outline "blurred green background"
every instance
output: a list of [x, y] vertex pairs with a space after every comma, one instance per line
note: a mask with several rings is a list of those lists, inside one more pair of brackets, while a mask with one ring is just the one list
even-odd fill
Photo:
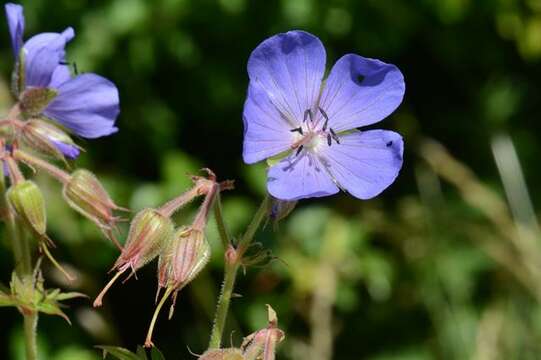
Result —
[[[274, 231], [270, 225], [256, 237], [280, 259], [267, 266], [247, 269], [235, 289], [242, 297], [234, 299], [225, 338], [238, 345], [242, 337], [266, 325], [266, 303], [275, 307], [287, 338], [280, 347], [279, 359], [368, 359], [379, 360], [448, 359], [541, 359], [541, 234], [538, 227], [541, 177], [539, 136], [541, 129], [541, 2], [537, 0], [293, 0], [271, 1], [227, 0], [124, 0], [102, 1], [77, 0], [25, 1], [26, 35], [73, 26], [77, 35], [68, 48], [68, 60], [76, 62], [80, 72], [97, 72], [115, 81], [121, 93], [120, 133], [106, 139], [79, 142], [88, 151], [76, 161], [76, 166], [93, 168], [118, 203], [136, 210], [160, 204], [189, 186], [186, 175], [204, 166], [212, 168], [221, 179], [236, 179], [237, 189], [223, 195], [226, 219], [236, 234], [247, 224], [265, 190], [265, 167], [242, 164], [242, 112], [247, 83], [246, 62], [251, 51], [267, 36], [293, 29], [305, 29], [321, 38], [327, 49], [329, 68], [341, 55], [351, 52], [396, 64], [405, 75], [407, 91], [403, 104], [393, 115], [375, 127], [398, 130], [405, 138], [405, 164], [397, 181], [377, 199], [362, 202], [346, 195], [301, 202], [291, 216]], [[88, 300], [73, 300], [66, 311], [73, 323], [71, 327], [58, 317], [40, 316], [39, 339], [43, 360], [101, 359], [93, 344], [115, 344], [133, 349], [142, 343], [153, 308], [156, 285], [155, 262], [109, 293], [103, 309], [93, 311]], [[69, 285], [45, 263], [46, 284], [95, 296], [104, 283], [117, 253], [92, 224], [69, 209], [61, 200], [58, 183], [38, 174], [47, 199], [50, 235], [59, 246], [54, 252], [79, 278]], [[159, 318], [155, 340], [168, 359], [189, 359], [205, 350], [222, 273], [222, 250], [212, 221], [208, 233], [214, 251], [210, 266], [179, 296], [174, 319]], [[22, 359], [22, 329], [19, 315], [11, 308], [0, 308], [0, 359]], [[0, 108], [9, 106], [8, 80], [13, 63], [6, 25], [0, 37]], [[0, 278], [4, 284], [8, 283], [13, 261], [4, 236], [0, 245]], [[178, 223], [188, 223], [196, 208], [189, 208], [177, 217]]]

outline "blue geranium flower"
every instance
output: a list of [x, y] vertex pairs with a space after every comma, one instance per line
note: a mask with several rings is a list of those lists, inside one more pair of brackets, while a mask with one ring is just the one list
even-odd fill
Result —
[[311, 34], [301, 31], [291, 31], [270, 37], [261, 43], [252, 53], [248, 61], [249, 85], [243, 114], [244, 126], [243, 158], [246, 163], [252, 163], [271, 158], [272, 162], [268, 172], [267, 187], [270, 194], [278, 199], [291, 200], [332, 195], [342, 189], [361, 199], [371, 198], [379, 194], [395, 180], [402, 166], [403, 142], [401, 135], [391, 131], [381, 130], [360, 131], [356, 128], [379, 122], [393, 112], [402, 101], [405, 90], [403, 75], [394, 65], [352, 54], [345, 55], [336, 62], [327, 78], [323, 81], [326, 59], [325, 50], [320, 40]]
[[[5, 7], [9, 30], [16, 63], [22, 62], [24, 66], [24, 89], [19, 89], [19, 97], [26, 90], [38, 88], [45, 88], [54, 90], [57, 94], [44, 108], [41, 115], [54, 120], [77, 135], [86, 138], [95, 138], [112, 134], [119, 130], [114, 125], [119, 112], [119, 97], [117, 88], [112, 82], [96, 74], [86, 73], [72, 77], [65, 58], [65, 46], [74, 36], [74, 31], [70, 26], [61, 33], [42, 33], [34, 36], [23, 43], [23, 36], [25, 23], [22, 6], [8, 3]], [[59, 144], [55, 143], [55, 139], [51, 139], [62, 153], [72, 158], [79, 154], [77, 147], [66, 143]]]

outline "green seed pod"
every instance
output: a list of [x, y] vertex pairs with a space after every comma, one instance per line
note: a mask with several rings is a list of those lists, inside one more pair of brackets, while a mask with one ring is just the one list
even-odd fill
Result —
[[100, 228], [110, 230], [115, 226], [118, 218], [113, 215], [113, 210], [118, 210], [122, 209], [115, 204], [95, 175], [87, 170], [83, 169], [78, 169], [72, 173], [69, 181], [64, 184], [63, 190], [62, 194], [67, 203], [75, 210], [98, 225]]
[[17, 215], [24, 223], [27, 226], [40, 236], [45, 236], [46, 230], [46, 215], [45, 202], [41, 191], [35, 183], [29, 180], [25, 180], [11, 186], [6, 193], [7, 199], [9, 203]]
[[129, 268], [133, 270], [137, 270], [156, 257], [164, 247], [168, 246], [174, 234], [174, 225], [171, 219], [162, 215], [161, 213], [154, 209], [144, 209], [137, 214], [132, 221], [126, 243], [122, 252], [116, 262], [114, 267], [120, 271], [123, 271]]

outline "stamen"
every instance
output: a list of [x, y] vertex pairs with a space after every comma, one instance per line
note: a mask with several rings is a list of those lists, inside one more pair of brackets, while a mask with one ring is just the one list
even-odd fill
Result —
[[327, 140], [328, 146], [331, 146], [332, 142], [332, 139], [330, 134], [327, 134]]
[[340, 144], [339, 138], [332, 128], [329, 129], [332, 137], [336, 142], [338, 144]]
[[307, 122], [306, 121], [308, 117], [310, 118], [310, 122], [313, 122], [313, 118], [312, 113], [310, 109], [306, 109], [304, 113], [304, 117], [303, 122]]
[[304, 145], [300, 145], [297, 151], [295, 156], [298, 156], [303, 149]]
[[326, 112], [320, 107], [318, 107], [318, 108], [325, 120], [324, 125], [323, 124], [322, 130], [325, 131], [327, 127], [329, 120], [329, 118]]
[[303, 134], [303, 132], [302, 127], [298, 127], [298, 128], [291, 129], [290, 132], [299, 132], [302, 136]]

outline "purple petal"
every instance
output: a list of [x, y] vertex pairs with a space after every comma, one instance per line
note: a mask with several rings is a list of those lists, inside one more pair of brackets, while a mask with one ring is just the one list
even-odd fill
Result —
[[333, 67], [325, 85], [320, 102], [320, 107], [328, 114], [330, 127], [338, 132], [372, 124], [382, 120], [394, 111], [402, 101], [405, 90], [404, 78], [399, 69], [391, 64], [387, 64], [378, 60], [366, 58], [353, 54], [348, 54], [339, 59]]
[[88, 73], [77, 76], [62, 84], [58, 89], [58, 95], [48, 106], [44, 111], [44, 115], [57, 121], [78, 135], [87, 138], [95, 138], [112, 134], [118, 130], [114, 125], [116, 119], [119, 113], [119, 97], [117, 88], [112, 82], [100, 76]]
[[286, 33], [278, 34], [263, 41], [252, 53], [248, 61], [248, 70], [250, 81], [250, 86], [257, 87], [265, 92], [269, 100], [286, 119], [292, 124], [297, 124], [301, 122], [305, 111], [313, 108], [320, 92], [321, 82], [325, 70], [326, 52], [321, 42], [317, 37], [302, 31], [291, 31]]
[[246, 163], [251, 164], [278, 154], [288, 149], [294, 141], [294, 134], [289, 130], [294, 127], [285, 118], [281, 117], [275, 106], [269, 100], [268, 96], [259, 88], [250, 86], [248, 90], [248, 94], [243, 110], [244, 130], [243, 158]]
[[45, 87], [49, 86], [53, 74], [57, 67], [65, 58], [65, 44], [74, 37], [74, 32], [72, 28], [68, 28], [62, 33], [41, 33], [31, 38], [24, 44], [23, 48], [25, 51], [25, 70], [26, 78], [26, 86]]
[[9, 30], [15, 59], [17, 59], [19, 55], [20, 50], [23, 44], [23, 36], [25, 25], [25, 21], [23, 11], [23, 7], [20, 5], [9, 3], [5, 4], [5, 8], [8, 25]]
[[319, 160], [311, 152], [303, 151], [297, 157], [294, 153], [270, 168], [268, 171], [267, 186], [269, 193], [274, 197], [283, 200], [296, 200], [304, 198], [329, 196], [336, 193], [340, 190], [333, 182], [331, 177]]
[[57, 88], [62, 84], [67, 81], [71, 79], [71, 74], [70, 69], [68, 65], [58, 65], [55, 69], [51, 77], [51, 79], [48, 87], [53, 88]]
[[317, 149], [319, 155], [326, 167], [340, 187], [359, 199], [368, 199], [374, 197], [380, 193], [394, 181], [400, 171], [403, 161], [403, 141], [401, 136], [395, 132], [382, 130], [372, 130], [368, 131], [358, 131], [340, 136], [340, 144], [334, 143], [330, 146], [324, 145]]
[[70, 159], [74, 159], [78, 157], [80, 154], [80, 150], [75, 146], [61, 142], [50, 139], [51, 143], [55, 145], [64, 155], [65, 156]]

